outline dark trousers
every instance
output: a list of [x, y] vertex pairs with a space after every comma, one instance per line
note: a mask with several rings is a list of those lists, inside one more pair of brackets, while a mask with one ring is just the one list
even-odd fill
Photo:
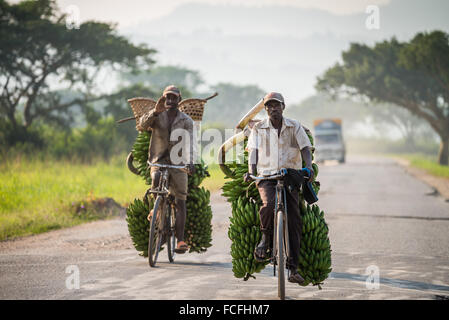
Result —
[[[286, 195], [289, 244], [290, 249], [289, 256], [290, 258], [286, 265], [290, 268], [297, 268], [298, 264], [302, 225], [302, 219], [300, 214], [299, 197], [298, 192], [289, 192], [287, 188], [285, 190]], [[277, 181], [273, 180], [262, 180], [257, 185], [260, 196], [263, 203], [259, 211], [260, 215], [261, 231], [273, 234], [274, 222], [274, 215], [276, 191], [276, 187]]]

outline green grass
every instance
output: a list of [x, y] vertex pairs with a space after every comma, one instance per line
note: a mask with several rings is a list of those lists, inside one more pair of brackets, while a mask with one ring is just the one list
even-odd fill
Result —
[[221, 170], [218, 164], [211, 164], [209, 165], [208, 166], [208, 170], [211, 176], [205, 179], [204, 179], [201, 185], [212, 192], [216, 191], [220, 191], [221, 188], [225, 182], [224, 174]]
[[433, 155], [415, 154], [401, 154], [399, 155], [394, 155], [394, 156], [406, 159], [410, 162], [410, 165], [417, 168], [422, 169], [428, 173], [440, 177], [449, 178], [449, 166], [445, 166], [438, 164], [437, 156]]
[[[18, 159], [5, 161], [0, 166], [0, 240], [40, 233], [60, 228], [73, 226], [88, 221], [94, 220], [100, 217], [95, 215], [75, 215], [72, 210], [77, 203], [91, 199], [107, 197], [112, 198], [124, 207], [136, 198], [141, 198], [148, 187], [141, 178], [129, 172], [125, 165], [125, 155], [113, 159], [108, 163], [99, 160], [92, 164], [80, 164], [67, 161]], [[212, 192], [219, 191], [225, 182], [224, 175], [217, 164], [207, 166], [211, 177], [205, 179], [201, 185]]]
[[0, 164], [0, 240], [44, 232], [55, 229], [72, 226], [92, 219], [93, 218], [74, 215], [70, 210], [71, 206], [77, 202], [95, 198], [110, 197], [119, 203], [125, 206], [136, 197], [142, 197], [147, 187], [142, 179], [129, 172], [125, 165], [124, 156], [116, 158], [109, 163], [99, 162], [91, 165], [77, 164], [61, 161], [20, 160], [10, 161]]

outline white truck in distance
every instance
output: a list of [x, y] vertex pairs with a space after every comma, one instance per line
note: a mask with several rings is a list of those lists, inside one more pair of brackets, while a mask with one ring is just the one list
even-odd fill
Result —
[[342, 123], [341, 119], [315, 119], [314, 122], [314, 127], [315, 149], [316, 147], [315, 156], [317, 162], [322, 162], [326, 160], [338, 160], [340, 164], [345, 162], [345, 157], [346, 151], [343, 137], [342, 132]]

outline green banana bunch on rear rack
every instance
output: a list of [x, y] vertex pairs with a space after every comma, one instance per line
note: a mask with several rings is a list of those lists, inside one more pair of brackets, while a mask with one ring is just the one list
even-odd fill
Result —
[[[195, 172], [192, 176], [188, 175], [188, 195], [186, 203], [187, 212], [185, 230], [184, 234], [186, 243], [190, 246], [189, 252], [205, 252], [211, 245], [212, 224], [211, 226], [212, 212], [210, 202], [210, 192], [199, 186], [205, 178], [211, 176], [202, 160], [200, 164], [195, 165]], [[147, 204], [142, 200], [136, 199], [127, 207], [127, 217], [128, 229], [134, 245], [136, 249], [142, 256], [147, 257], [148, 254], [149, 222], [147, 218], [149, 212], [153, 206], [153, 199]], [[151, 179], [150, 170], [147, 166], [149, 144], [151, 137], [151, 132], [139, 132], [132, 149], [132, 156], [131, 160], [134, 168], [129, 169], [142, 177], [147, 185], [151, 185]]]
[[[244, 182], [243, 176], [248, 170], [248, 154], [245, 150], [243, 163], [235, 162], [227, 165], [233, 172], [233, 178], [225, 177], [230, 180], [224, 183], [222, 195], [231, 203], [232, 211], [228, 232], [228, 236], [232, 242], [231, 247], [231, 252], [234, 276], [246, 281], [256, 273], [262, 271], [269, 262], [260, 263], [255, 261], [253, 253], [256, 246], [261, 239], [259, 209], [262, 203], [255, 183]], [[307, 206], [300, 192], [300, 203], [303, 222], [300, 251], [300, 258], [298, 271], [305, 281], [302, 285], [306, 286], [310, 284], [317, 285], [319, 289], [331, 271], [331, 249], [328, 234], [328, 227], [324, 217], [324, 212], [319, 209], [318, 205]], [[320, 189], [320, 183], [315, 180], [312, 184], [316, 194]], [[312, 163], [316, 178], [319, 172], [317, 164]], [[307, 131], [312, 147], [314, 142], [311, 133]], [[247, 139], [244, 140], [244, 146], [246, 150]]]

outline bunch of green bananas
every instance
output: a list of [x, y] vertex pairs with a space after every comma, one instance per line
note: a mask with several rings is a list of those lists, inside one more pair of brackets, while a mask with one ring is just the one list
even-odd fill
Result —
[[[253, 252], [261, 237], [259, 210], [262, 203], [257, 189], [254, 183], [244, 182], [243, 177], [248, 170], [248, 154], [245, 150], [244, 157], [244, 163], [234, 162], [228, 165], [233, 171], [233, 177], [224, 184], [222, 195], [226, 197], [232, 208], [231, 224], [228, 230], [228, 237], [232, 240], [231, 252], [233, 267], [233, 272], [236, 277], [246, 280], [254, 274], [261, 271], [268, 263], [259, 263], [254, 260]], [[314, 205], [312, 210], [309, 205], [306, 206], [302, 195], [300, 192], [300, 204], [304, 222], [302, 231], [300, 251], [299, 271], [306, 281], [303, 285], [311, 284], [320, 286], [327, 277], [330, 270], [330, 247], [327, 224], [324, 219], [324, 212], [319, 210], [318, 206]], [[320, 183], [316, 180], [311, 184], [318, 195]], [[319, 172], [317, 164], [312, 163], [316, 178]], [[307, 132], [312, 145], [313, 147], [313, 137]], [[314, 210], [318, 210], [317, 217], [312, 216]], [[244, 141], [246, 150], [247, 140]]]
[[244, 181], [243, 177], [246, 172], [248, 172], [247, 157], [247, 151], [245, 151], [245, 163], [237, 163], [235, 160], [233, 163], [227, 164], [230, 169], [233, 169], [234, 176], [233, 178], [225, 177], [225, 179], [231, 179], [225, 183], [222, 188], [223, 192], [222, 195], [227, 198], [227, 201], [233, 203], [239, 199], [242, 195], [248, 198], [256, 199], [260, 200], [259, 194], [257, 189], [254, 183]]
[[305, 206], [303, 202], [302, 212], [304, 212], [302, 219], [303, 223], [301, 239], [299, 264], [298, 271], [305, 280], [305, 282], [301, 285], [306, 286], [311, 283], [314, 285], [318, 285], [321, 290], [321, 283], [328, 277], [328, 275], [331, 271], [331, 252], [330, 243], [328, 235], [329, 230], [324, 218], [324, 212], [320, 209], [318, 205], [309, 205]]
[[211, 223], [212, 215], [212, 210], [210, 204], [210, 192], [202, 187], [190, 187], [186, 203], [187, 213], [184, 237], [185, 235], [185, 241], [190, 247], [189, 252], [197, 252], [199, 253], [204, 252], [211, 246], [212, 236], [212, 227]]
[[264, 269], [268, 262], [261, 263], [256, 261], [253, 254], [255, 248], [261, 238], [259, 213], [259, 209], [262, 203], [257, 189], [254, 183], [244, 181], [243, 176], [248, 170], [248, 153], [246, 149], [247, 140], [245, 140], [244, 145], [245, 150], [244, 155], [244, 163], [239, 163], [236, 161], [227, 165], [233, 172], [233, 178], [226, 177], [226, 179], [231, 179], [222, 186], [223, 193], [221, 194], [228, 199], [226, 200], [231, 203], [232, 211], [232, 216], [229, 218], [231, 222], [228, 231], [228, 237], [232, 240], [231, 249], [231, 254], [233, 267], [232, 270], [235, 277], [242, 278], [246, 281], [255, 274]]
[[127, 209], [127, 216], [126, 220], [128, 225], [128, 229], [130, 234], [134, 245], [137, 251], [139, 251], [141, 256], [148, 257], [149, 229], [149, 222], [147, 218], [149, 211], [153, 206], [153, 200], [148, 204], [143, 201], [139, 199], [135, 199], [133, 203], [130, 204]]
[[137, 164], [136, 168], [138, 169], [139, 174], [145, 181], [147, 185], [151, 185], [151, 176], [150, 171], [147, 165], [149, 147], [149, 143], [151, 138], [151, 131], [141, 131], [138, 135], [134, 144], [132, 148], [132, 152], [134, 160]]
[[232, 269], [235, 277], [247, 279], [254, 273], [260, 272], [268, 262], [262, 263], [256, 261], [253, 254], [255, 247], [261, 238], [260, 225], [258, 210], [260, 206], [260, 203], [256, 203], [253, 198], [248, 198], [244, 194], [237, 198], [237, 200], [232, 202], [232, 215], [230, 218], [231, 223], [227, 233], [232, 242], [231, 247], [231, 252], [233, 268]]
[[203, 160], [201, 158], [201, 163], [195, 165], [195, 171], [193, 175], [189, 176], [188, 181], [188, 187], [190, 188], [194, 187], [198, 187], [206, 177], [210, 177], [210, 175], [207, 169], [208, 168], [205, 164]]
[[[191, 246], [190, 252], [205, 252], [211, 245], [211, 238], [212, 228], [211, 224], [212, 212], [210, 205], [210, 192], [203, 188], [199, 188], [199, 184], [210, 175], [202, 159], [201, 163], [195, 165], [195, 173], [188, 177], [188, 195], [186, 203], [187, 212], [185, 230], [184, 234], [186, 243]], [[148, 213], [153, 207], [153, 198], [147, 205], [142, 201], [137, 199], [127, 207], [127, 215], [128, 229], [136, 249], [142, 256], [147, 257], [149, 223], [147, 219]], [[151, 185], [151, 175], [147, 164], [149, 144], [151, 137], [151, 132], [139, 132], [132, 149], [135, 166], [147, 185]]]

